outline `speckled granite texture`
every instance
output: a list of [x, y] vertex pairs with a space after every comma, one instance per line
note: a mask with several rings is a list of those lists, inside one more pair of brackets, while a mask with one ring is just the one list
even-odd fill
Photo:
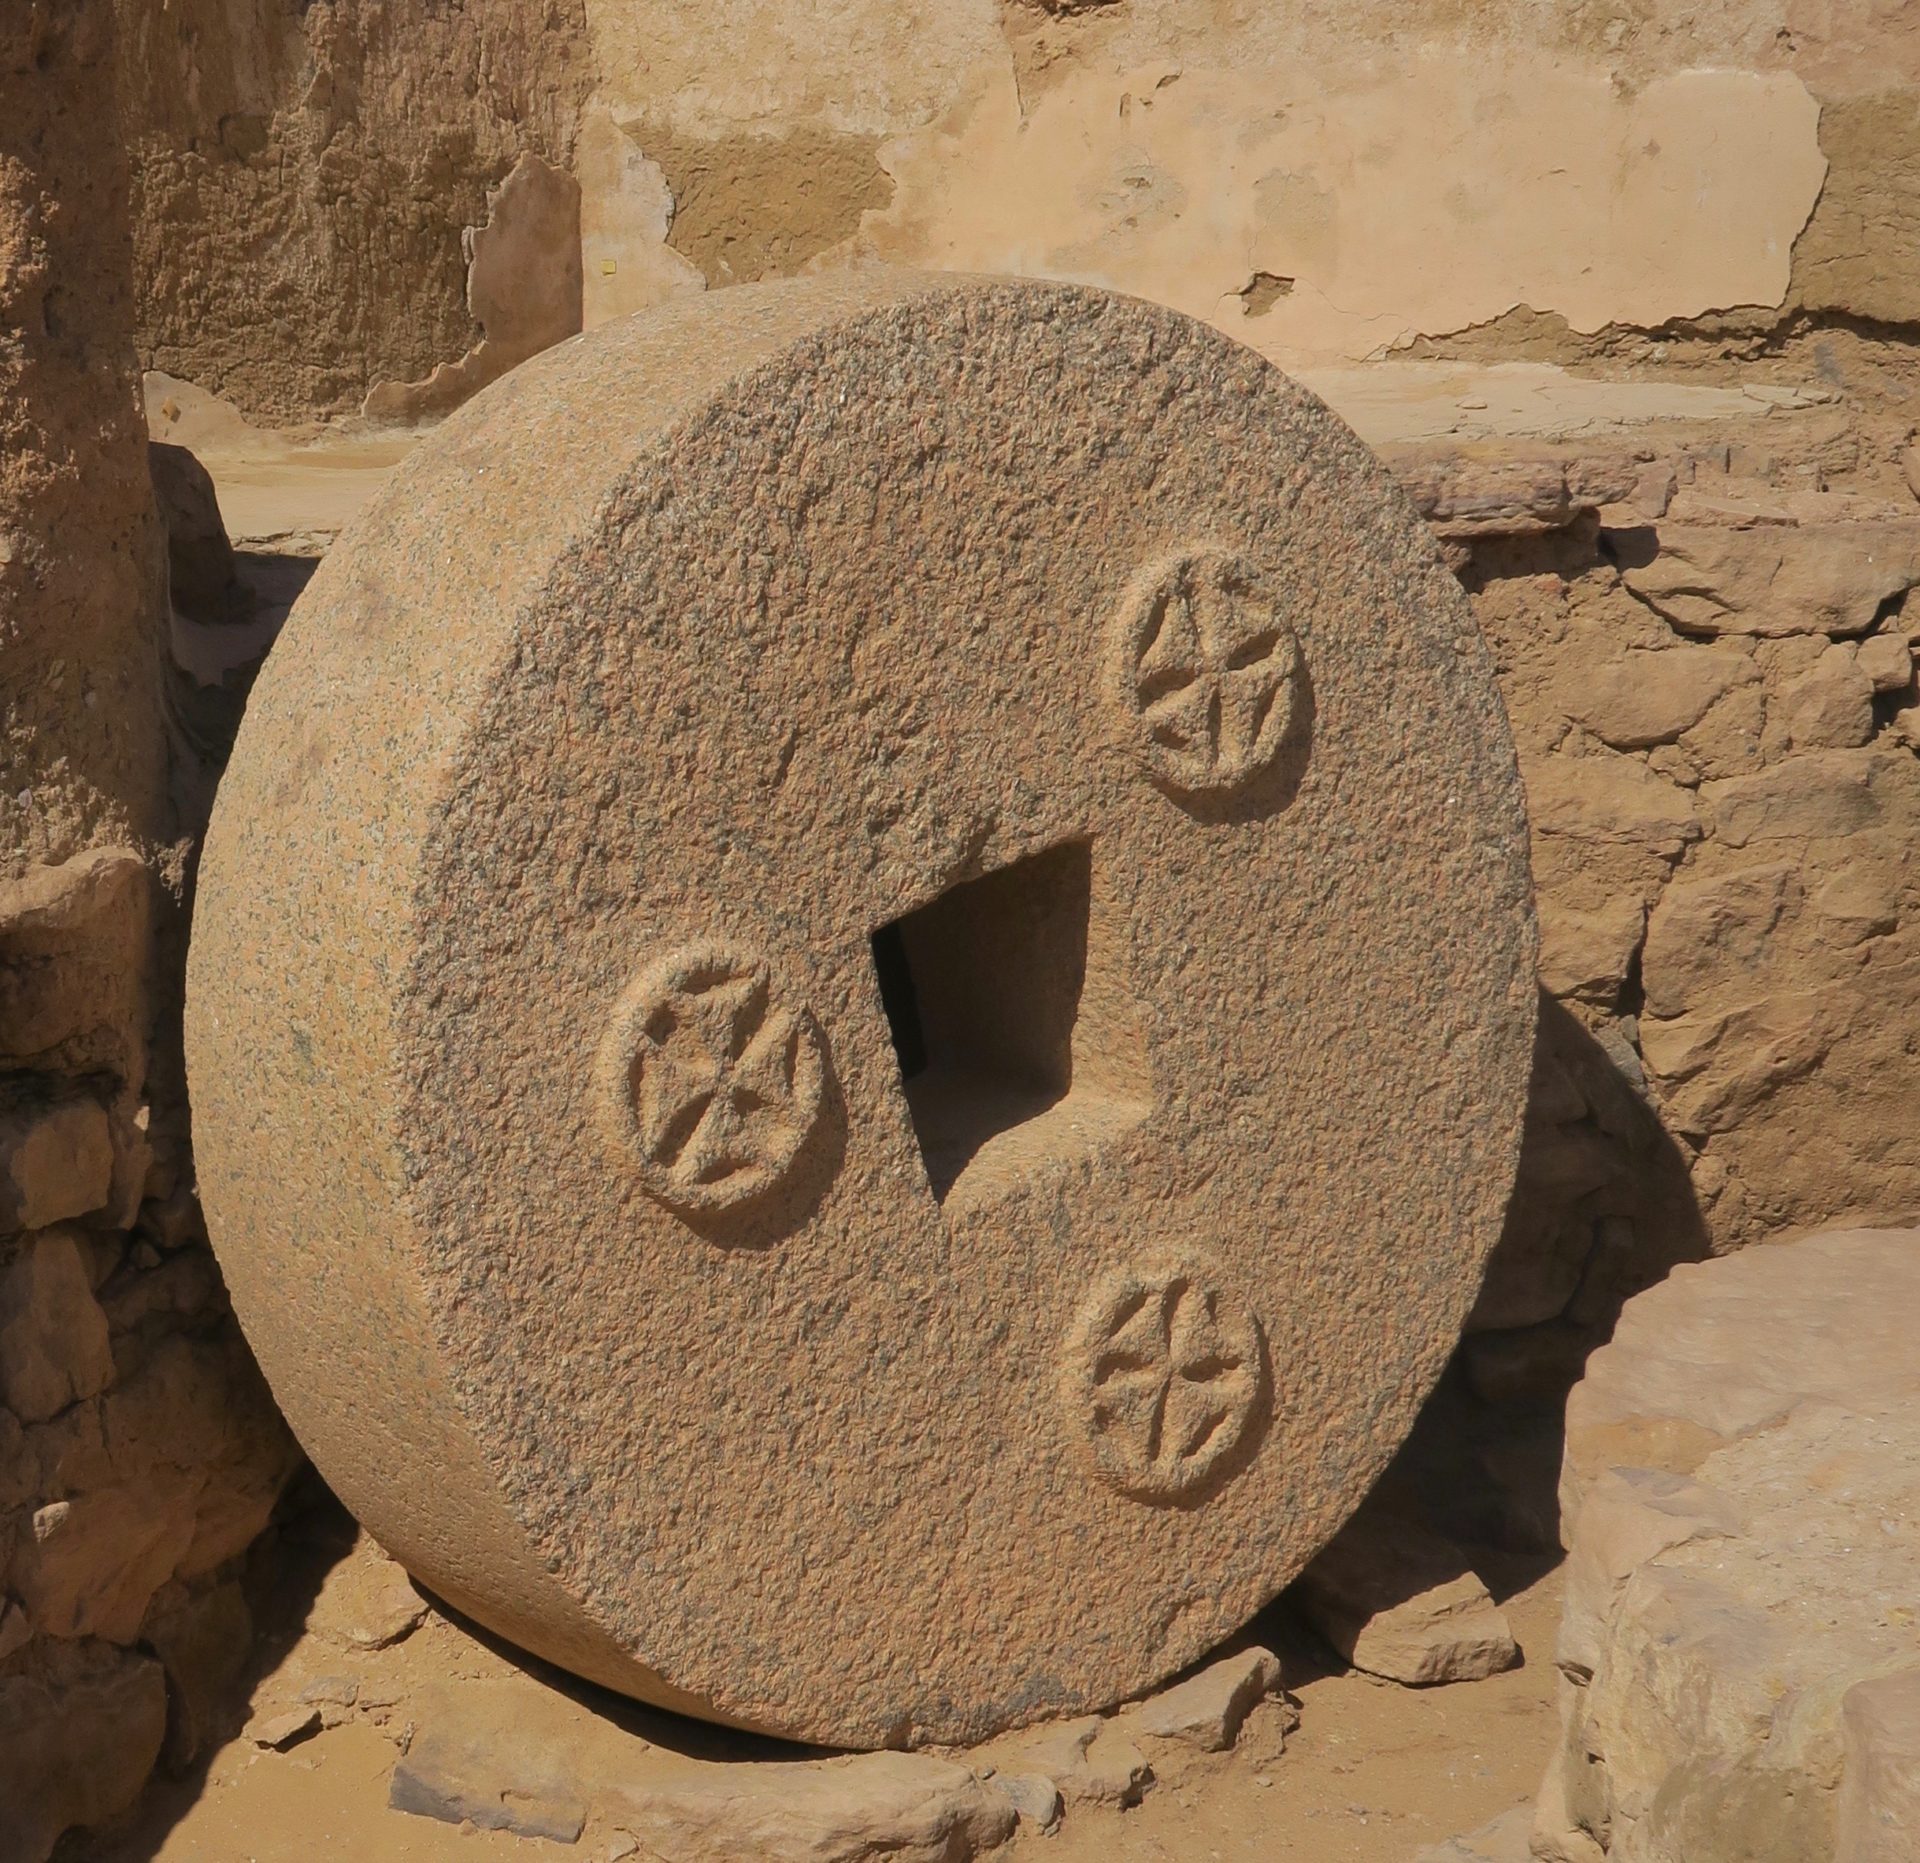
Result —
[[714, 1719], [851, 1746], [954, 1741], [1138, 1692], [1198, 1657], [1286, 1583], [1368, 1490], [1454, 1345], [1511, 1188], [1534, 1022], [1534, 935], [1522, 797], [1492, 670], [1459, 591], [1403, 498], [1348, 430], [1256, 356], [1173, 312], [1082, 289], [877, 272], [731, 290], [564, 344], [489, 391], [424, 444], [322, 566], [257, 686], [203, 864], [188, 1014], [201, 1184], [237, 1307], [291, 1421], [342, 1497], [421, 1579], [506, 1636], [621, 1690]]

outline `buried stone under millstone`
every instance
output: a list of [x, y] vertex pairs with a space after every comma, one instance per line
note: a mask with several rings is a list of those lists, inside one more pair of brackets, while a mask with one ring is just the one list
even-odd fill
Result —
[[596, 331], [525, 366], [426, 440], [318, 572], [262, 676], [208, 837], [191, 960], [189, 1034], [202, 1190], [237, 1309], [284, 1408], [323, 1472], [381, 1541], [448, 1600], [530, 1649], [637, 1697], [739, 1725], [849, 1746], [963, 1740], [1149, 1688], [1241, 1624], [1331, 1535], [1396, 1448], [1455, 1340], [1509, 1192], [1530, 1064], [1534, 942], [1521, 790], [1489, 660], [1431, 541], [1356, 438], [1252, 352], [1175, 313], [1083, 288], [873, 272], [732, 290]]

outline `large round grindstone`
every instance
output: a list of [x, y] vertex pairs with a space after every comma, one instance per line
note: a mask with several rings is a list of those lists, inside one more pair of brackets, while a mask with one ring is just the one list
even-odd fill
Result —
[[835, 1744], [954, 1741], [1149, 1688], [1245, 1621], [1328, 1538], [1385, 1465], [1454, 1343], [1509, 1192], [1530, 1062], [1534, 942], [1521, 792], [1492, 670], [1460, 595], [1407, 505], [1350, 432], [1258, 357], [1177, 314], [1086, 289], [878, 272], [728, 291], [576, 340], [517, 371], [425, 441], [319, 570], [259, 682], [206, 844], [191, 965], [189, 1031], [200, 1182], [237, 1309], [292, 1422], [340, 1495], [420, 1578], [483, 1623], [590, 1678], [703, 1716]]

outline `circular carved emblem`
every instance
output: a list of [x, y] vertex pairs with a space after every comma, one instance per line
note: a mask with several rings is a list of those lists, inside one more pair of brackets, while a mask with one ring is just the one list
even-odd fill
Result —
[[1078, 1315], [1067, 1349], [1067, 1397], [1102, 1478], [1122, 1492], [1145, 1501], [1172, 1501], [1200, 1489], [1266, 1423], [1266, 1371], [1258, 1322], [1219, 1293], [1200, 1269], [1184, 1266], [1117, 1271], [1101, 1279]]
[[775, 1186], [792, 1167], [818, 1120], [824, 1092], [820, 1032], [805, 1008], [782, 1001], [763, 958], [722, 944], [697, 944], [672, 951], [638, 975], [623, 994], [601, 1051], [598, 1078], [600, 1113], [607, 1132], [638, 1163], [642, 1183], [658, 1200], [682, 1211], [715, 1211], [744, 1203]]
[[1214, 549], [1184, 551], [1149, 568], [1130, 587], [1115, 625], [1118, 701], [1131, 723], [1136, 747], [1154, 774], [1184, 792], [1218, 794], [1239, 788], [1270, 765], [1293, 729], [1299, 706], [1300, 647], [1294, 632], [1279, 615], [1258, 571], [1239, 555]]

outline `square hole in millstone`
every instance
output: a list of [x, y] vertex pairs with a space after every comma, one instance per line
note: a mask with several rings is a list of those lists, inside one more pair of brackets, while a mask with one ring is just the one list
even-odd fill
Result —
[[872, 935], [874, 963], [913, 1124], [931, 1186], [942, 1203], [976, 1202], [1053, 1163], [1083, 1154], [1136, 1124], [1149, 1109], [1149, 1077], [1140, 1022], [1119, 981], [1120, 967], [1098, 906], [1092, 843], [1073, 841], [959, 885]]

